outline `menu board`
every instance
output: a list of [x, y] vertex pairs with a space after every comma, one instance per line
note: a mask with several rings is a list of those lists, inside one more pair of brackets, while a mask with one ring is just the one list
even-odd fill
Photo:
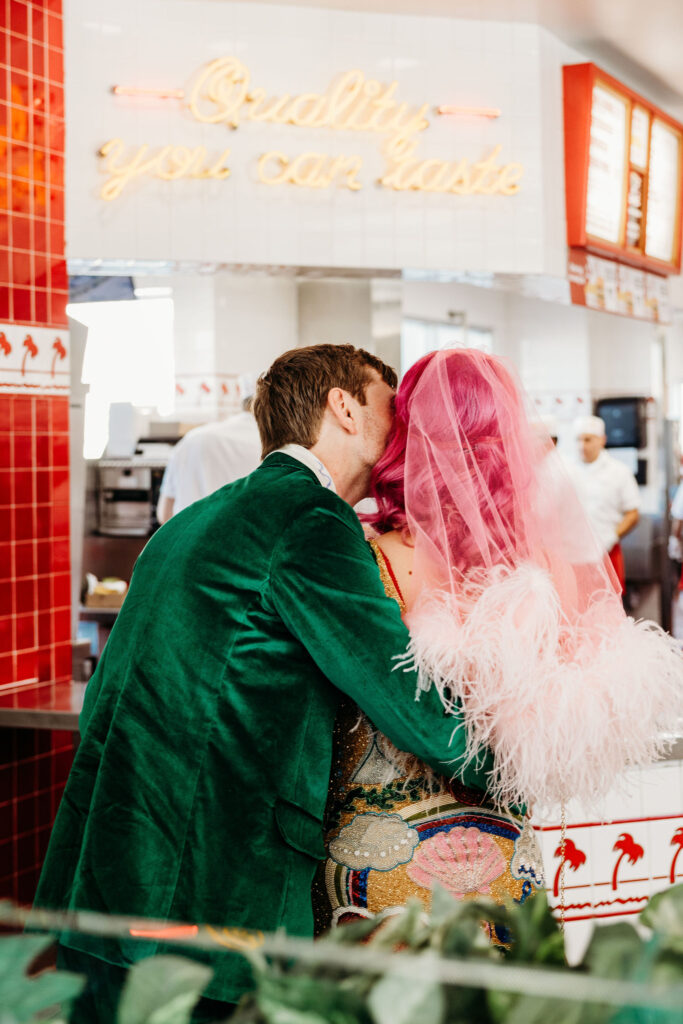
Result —
[[613, 259], [608, 259], [591, 254], [584, 249], [570, 249], [568, 275], [572, 303], [600, 311], [658, 323], [670, 323], [672, 314], [669, 298], [669, 285], [666, 277], [623, 264]]
[[[683, 179], [683, 126], [591, 63], [564, 67], [565, 167], [568, 246], [582, 248], [595, 255], [619, 260], [628, 266], [665, 275], [681, 271], [681, 215]], [[623, 293], [622, 304], [630, 315], [648, 315], [639, 278], [631, 279], [627, 273], [619, 290]], [[591, 301], [599, 301], [602, 285], [596, 285]]]
[[624, 211], [624, 193], [628, 155], [627, 151], [628, 101], [597, 83], [593, 89], [586, 213], [586, 234], [618, 245], [622, 234]]
[[681, 171], [681, 134], [659, 119], [655, 117], [652, 124], [649, 158], [649, 178], [645, 249], [646, 255], [665, 262], [673, 261], [675, 255], [676, 227], [679, 203], [679, 182]]

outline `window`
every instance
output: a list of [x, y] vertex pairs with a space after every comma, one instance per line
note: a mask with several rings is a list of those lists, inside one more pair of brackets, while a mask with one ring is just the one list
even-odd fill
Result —
[[84, 453], [85, 458], [99, 458], [105, 450], [109, 436], [109, 411], [112, 403], [129, 403], [134, 406], [155, 408], [161, 416], [171, 413], [174, 405], [174, 367], [173, 302], [168, 299], [79, 303], [68, 306], [69, 315], [87, 326], [88, 332], [84, 358], [82, 381], [91, 386], [85, 404]]
[[401, 341], [401, 368], [403, 373], [420, 358], [430, 352], [446, 348], [475, 348], [487, 353], [492, 352], [493, 334], [491, 329], [465, 326], [461, 324], [450, 324], [407, 318], [402, 320]]

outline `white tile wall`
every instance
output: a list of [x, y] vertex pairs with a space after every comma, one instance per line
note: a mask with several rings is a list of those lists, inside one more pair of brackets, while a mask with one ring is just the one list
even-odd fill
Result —
[[[106, 0], [71, 0], [66, 10], [68, 254], [73, 257], [114, 256], [345, 266], [439, 268], [542, 272], [552, 263], [546, 221], [547, 193], [562, 191], [562, 140], [541, 116], [541, 98], [550, 78], [559, 79], [561, 65], [549, 36], [534, 26], [320, 10], [249, 3], [222, 4], [176, 0], [111, 4]], [[234, 132], [221, 125], [200, 125], [176, 101], [134, 100], [112, 96], [112, 85], [185, 88], [198, 68], [218, 55], [235, 54], [250, 67], [252, 82], [274, 94], [325, 91], [334, 76], [355, 66], [382, 81], [399, 80], [398, 97], [412, 106], [428, 101], [430, 126], [419, 138], [418, 156], [476, 161], [502, 143], [501, 160], [522, 162], [527, 170], [518, 196], [461, 197], [383, 190], [375, 183], [383, 168], [379, 137], [367, 133], [245, 123]], [[98, 196], [104, 178], [96, 150], [111, 137], [121, 137], [133, 153], [139, 145], [204, 145], [212, 155], [230, 146], [232, 176], [224, 182], [139, 180], [130, 184], [114, 203], [105, 203]], [[364, 189], [354, 194], [338, 189], [314, 190], [285, 185], [268, 188], [257, 181], [254, 168], [259, 154], [275, 148], [292, 157], [307, 150], [362, 155]], [[504, 114], [498, 121], [468, 121], [437, 116], [435, 106], [446, 103], [500, 106]], [[561, 124], [560, 93], [554, 89], [555, 125]], [[563, 231], [555, 244], [564, 252]]]

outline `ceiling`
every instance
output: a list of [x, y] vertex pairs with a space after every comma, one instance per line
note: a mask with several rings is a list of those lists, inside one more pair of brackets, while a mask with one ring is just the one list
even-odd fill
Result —
[[[528, 22], [540, 24], [616, 76], [628, 79], [628, 83], [677, 118], [683, 119], [683, 2], [679, 0], [284, 0], [294, 5], [370, 12]], [[282, 3], [283, 0], [260, 0], [267, 3]]]

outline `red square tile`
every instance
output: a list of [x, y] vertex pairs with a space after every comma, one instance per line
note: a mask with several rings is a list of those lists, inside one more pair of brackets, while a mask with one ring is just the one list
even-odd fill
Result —
[[33, 506], [16, 506], [14, 510], [13, 529], [14, 539], [18, 541], [25, 541], [30, 540], [35, 537], [35, 519]]
[[56, 573], [53, 578], [53, 597], [54, 607], [65, 607], [71, 604], [71, 583], [70, 572]]
[[[31, 796], [17, 801], [16, 806], [16, 812], [17, 834], [20, 835], [30, 832], [35, 828], [36, 814], [35, 804]], [[19, 855], [19, 870], [25, 867], [31, 866], [30, 862], [34, 858], [27, 856], [26, 846], [22, 857], [21, 851]], [[24, 766], [22, 765], [19, 771], [23, 770]]]
[[[12, 35], [10, 38], [10, 54], [12, 73], [13, 75], [15, 70], [30, 71], [30, 57], [31, 45], [26, 37], [26, 31], [22, 36]], [[14, 3], [11, 9], [22, 7], [23, 5]]]
[[47, 19], [46, 12], [41, 8], [33, 4], [31, 10], [31, 34], [34, 39], [43, 40], [45, 29], [45, 23]]
[[44, 288], [48, 287], [48, 257], [46, 254], [32, 253], [33, 268], [32, 269], [32, 281], [35, 287]]
[[34, 247], [36, 252], [43, 253], [48, 252], [48, 246], [47, 242], [48, 236], [47, 223], [44, 218], [37, 216], [33, 219], [34, 239]]
[[63, 254], [65, 244], [64, 227], [62, 223], [56, 222], [51, 222], [49, 229], [50, 252], [55, 255], [59, 255]]
[[5, 616], [10, 615], [14, 612], [13, 593], [13, 582], [0, 582], [0, 616]]
[[16, 655], [17, 671], [17, 680], [20, 681], [39, 678], [37, 668], [38, 664], [37, 651], [30, 652], [21, 652]]
[[53, 641], [53, 615], [49, 612], [43, 612], [38, 615], [38, 644], [41, 649], [50, 645]]
[[42, 111], [46, 110], [46, 106], [49, 87], [47, 81], [40, 79], [32, 78], [32, 111]]
[[31, 289], [17, 288], [13, 289], [14, 317], [17, 322], [32, 322], [32, 316]]
[[34, 463], [34, 437], [30, 434], [16, 434], [13, 439], [13, 466], [18, 469], [22, 468], [25, 469], [32, 467]]
[[14, 503], [19, 505], [30, 504], [34, 503], [34, 476], [33, 469], [15, 469], [13, 474], [14, 490]]
[[49, 434], [36, 434], [34, 439], [35, 443], [35, 463], [38, 468], [43, 469], [49, 469], [51, 466], [51, 439]]
[[51, 399], [47, 398], [39, 398], [35, 400], [35, 429], [37, 433], [44, 433], [51, 431], [50, 421]]
[[28, 144], [23, 142], [15, 142], [11, 147], [11, 173], [13, 178], [20, 178], [32, 180], [33, 176], [33, 156], [32, 151]]
[[12, 455], [12, 439], [10, 435], [5, 434], [0, 436], [0, 468], [4, 469], [11, 468], [13, 460]]
[[48, 90], [48, 101], [50, 116], [64, 118], [64, 92], [63, 83], [56, 83], [51, 80], [47, 80]]
[[[37, 584], [38, 598], [38, 610], [47, 610], [52, 608], [52, 578], [50, 575], [38, 576]], [[40, 547], [40, 541], [38, 546]]]
[[45, 127], [45, 133], [49, 150], [59, 154], [63, 154], [65, 150], [65, 126], [64, 121], [55, 114], [55, 111], [51, 111], [51, 116]]
[[36, 589], [34, 579], [20, 579], [15, 581], [16, 605], [18, 615], [34, 612], [36, 609]]
[[37, 640], [36, 629], [37, 625], [36, 616], [32, 614], [26, 615], [17, 615], [15, 618], [16, 642], [16, 650], [20, 651], [32, 649], [36, 646]]
[[52, 491], [52, 475], [50, 470], [39, 470], [35, 473], [36, 487], [36, 502], [43, 503], [52, 501], [53, 492]]
[[30, 432], [33, 428], [33, 419], [34, 399], [26, 396], [15, 396], [12, 401], [14, 430], [20, 432]]
[[14, 646], [13, 637], [13, 629], [14, 617], [10, 616], [0, 618], [0, 655], [5, 655], [11, 652]]
[[68, 433], [69, 429], [69, 400], [66, 398], [52, 398], [52, 428], [55, 433]]
[[71, 641], [71, 610], [69, 606], [68, 608], [57, 610], [54, 614], [54, 643], [67, 642]]
[[50, 311], [48, 322], [53, 325], [66, 327], [68, 324], [68, 320], [66, 312], [66, 308], [68, 301], [68, 291], [61, 293], [51, 293], [49, 297]]
[[14, 778], [15, 770], [13, 765], [8, 765], [0, 769], [0, 803], [4, 803], [12, 799], [12, 795], [14, 791], [14, 786], [15, 782]]
[[33, 42], [32, 49], [32, 74], [35, 78], [37, 76], [46, 77], [47, 59], [46, 50], [41, 42]]
[[14, 832], [13, 818], [14, 808], [12, 804], [6, 804], [0, 808], [0, 836], [4, 837], [9, 836], [13, 836]]
[[50, 269], [50, 275], [51, 287], [54, 289], [63, 289], [68, 287], [68, 279], [65, 259], [54, 260]]
[[10, 20], [9, 24], [12, 32], [25, 36], [29, 35], [29, 10], [27, 5], [21, 2], [10, 2], [9, 7]]
[[34, 759], [29, 759], [18, 765], [15, 773], [16, 783], [16, 793], [19, 798], [31, 796], [36, 793], [37, 777], [37, 765]]
[[0, 137], [5, 138], [10, 138], [11, 107], [8, 103], [4, 102], [0, 102]]
[[48, 23], [48, 41], [50, 46], [60, 50], [63, 48], [62, 22], [59, 16], [50, 12]]
[[[66, 678], [70, 678], [72, 673], [72, 655], [71, 642], [64, 644], [60, 644], [55, 647], [55, 676], [57, 679]], [[69, 769], [67, 768], [67, 776]]]
[[32, 248], [31, 231], [31, 223], [29, 218], [25, 216], [15, 216], [12, 221], [12, 232], [13, 242], [16, 247], [20, 249], [28, 250]]
[[46, 324], [48, 321], [49, 300], [47, 291], [36, 288], [34, 292], [35, 316], [36, 323]]
[[[5, 286], [0, 286], [0, 321], [5, 322], [12, 318], [11, 307], [11, 293], [9, 287]], [[0, 222], [3, 220], [0, 217]]]
[[12, 539], [16, 539], [14, 535], [13, 512], [13, 508], [4, 506], [0, 508], [0, 538], [6, 541]]
[[50, 48], [48, 56], [48, 76], [51, 81], [57, 83], [62, 84], [64, 80], [64, 63], [62, 50], [58, 49]]
[[14, 546], [14, 553], [15, 573], [17, 578], [32, 576], [36, 574], [37, 568], [37, 554], [34, 541], [29, 539], [28, 541], [17, 542]]
[[64, 504], [68, 502], [70, 497], [69, 488], [69, 474], [67, 469], [52, 469], [52, 476], [53, 498], [56, 503]]
[[67, 572], [70, 566], [70, 547], [68, 539], [55, 539], [53, 542], [53, 565], [54, 571], [58, 573]]
[[51, 153], [49, 160], [49, 172], [51, 185], [64, 189], [64, 156], [60, 153]]
[[[11, 268], [12, 264], [11, 255], [11, 250], [7, 247], [2, 247], [0, 250], [0, 280], [8, 284], [12, 283], [12, 272]], [[3, 221], [10, 219], [3, 216]]]
[[56, 468], [69, 468], [69, 437], [65, 434], [61, 435], [54, 435], [52, 439], [52, 465]]
[[[64, 218], [65, 203], [64, 188], [52, 184], [49, 189], [49, 215], [51, 219], [62, 221]], [[61, 280], [59, 287], [64, 286]]]
[[[42, 682], [51, 681], [54, 677], [53, 650], [51, 645], [40, 648], [38, 654], [38, 670], [39, 680]], [[50, 779], [48, 778], [47, 786], [50, 784]]]
[[0, 470], [0, 505], [10, 505], [12, 502], [12, 472], [8, 470]]
[[[38, 575], [42, 575], [51, 573], [53, 568], [52, 547], [52, 541], [48, 539], [39, 539], [36, 544], [37, 552], [37, 571]], [[39, 607], [49, 607], [51, 604], [51, 594], [46, 603], [39, 599]]]
[[[0, 654], [0, 685], [6, 685], [14, 682], [14, 662], [12, 654]], [[0, 828], [0, 835], [6, 834]]]
[[36, 525], [36, 537], [40, 537], [42, 541], [52, 537], [52, 505], [39, 505], [35, 507]]
[[67, 504], [53, 505], [53, 533], [55, 537], [68, 537], [70, 530], [70, 509]]
[[13, 563], [13, 557], [14, 545], [8, 539], [2, 538], [0, 540], [0, 580], [7, 580], [13, 577], [14, 570]]
[[9, 396], [0, 396], [0, 432], [10, 432], [12, 429], [12, 408]]
[[26, 72], [12, 67], [11, 72], [11, 94], [14, 107], [20, 107], [28, 110], [30, 107], [30, 81], [29, 76]]
[[12, 282], [16, 285], [28, 285], [32, 284], [33, 275], [32, 270], [32, 258], [30, 252], [24, 252], [19, 250], [15, 250], [12, 255]]

